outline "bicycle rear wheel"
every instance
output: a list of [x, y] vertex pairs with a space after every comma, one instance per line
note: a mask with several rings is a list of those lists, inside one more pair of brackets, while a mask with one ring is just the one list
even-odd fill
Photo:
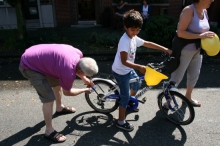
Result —
[[[114, 101], [105, 101], [101, 100], [102, 97], [110, 91], [113, 87], [113, 85], [105, 81], [101, 80], [95, 80], [97, 81], [93, 81], [93, 82], [96, 86], [95, 92], [93, 92], [90, 94], [85, 93], [85, 97], [87, 102], [90, 106], [92, 108], [96, 111], [102, 113], [109, 113], [114, 111], [118, 108], [119, 104], [119, 100], [118, 99]], [[115, 91], [115, 92], [111, 94], [119, 94], [118, 91]]]
[[169, 108], [165, 96], [164, 92], [160, 93], [158, 96], [158, 104], [159, 108], [166, 117], [172, 122], [179, 125], [187, 125], [191, 123], [194, 119], [195, 115], [195, 112], [193, 107], [186, 97], [179, 93], [174, 91], [170, 91], [172, 98], [170, 101], [170, 107], [172, 107], [173, 108]]

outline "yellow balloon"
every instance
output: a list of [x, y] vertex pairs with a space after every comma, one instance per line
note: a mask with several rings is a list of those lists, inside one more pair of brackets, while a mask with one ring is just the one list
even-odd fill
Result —
[[149, 86], [153, 86], [158, 84], [164, 79], [168, 79], [168, 77], [161, 73], [147, 66], [146, 68], [145, 77], [146, 84]]
[[220, 46], [219, 37], [215, 34], [215, 35], [213, 38], [209, 38], [201, 39], [201, 47], [206, 51], [207, 55], [212, 56], [214, 56], [218, 54], [220, 50]]

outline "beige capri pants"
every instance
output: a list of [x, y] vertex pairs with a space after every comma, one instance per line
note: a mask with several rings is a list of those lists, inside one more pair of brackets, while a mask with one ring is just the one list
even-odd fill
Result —
[[182, 80], [187, 69], [187, 86], [192, 87], [194, 87], [196, 84], [198, 80], [202, 63], [203, 54], [202, 56], [200, 53], [200, 49], [195, 50], [189, 50], [183, 49], [181, 52], [180, 63], [178, 67], [171, 75], [170, 81], [172, 81], [176, 82], [177, 87]]
[[53, 77], [46, 76], [38, 72], [31, 70], [26, 70], [20, 66], [19, 65], [19, 70], [24, 77], [28, 79], [36, 90], [42, 103], [44, 103], [51, 102], [55, 100], [55, 96], [53, 91], [52, 88], [53, 87], [59, 86], [59, 79], [51, 78]]

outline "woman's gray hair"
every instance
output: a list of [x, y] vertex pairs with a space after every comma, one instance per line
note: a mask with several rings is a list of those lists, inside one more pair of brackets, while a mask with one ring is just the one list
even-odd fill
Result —
[[98, 73], [98, 67], [96, 61], [92, 58], [88, 57], [84, 57], [80, 59], [78, 63], [78, 66], [79, 68], [85, 75], [90, 77]]

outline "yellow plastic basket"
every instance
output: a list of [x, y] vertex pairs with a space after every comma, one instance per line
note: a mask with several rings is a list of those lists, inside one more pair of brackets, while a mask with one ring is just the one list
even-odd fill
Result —
[[146, 67], [145, 77], [144, 75], [146, 83], [148, 86], [153, 86], [158, 85], [163, 79], [167, 79], [169, 78], [165, 75], [147, 66]]

